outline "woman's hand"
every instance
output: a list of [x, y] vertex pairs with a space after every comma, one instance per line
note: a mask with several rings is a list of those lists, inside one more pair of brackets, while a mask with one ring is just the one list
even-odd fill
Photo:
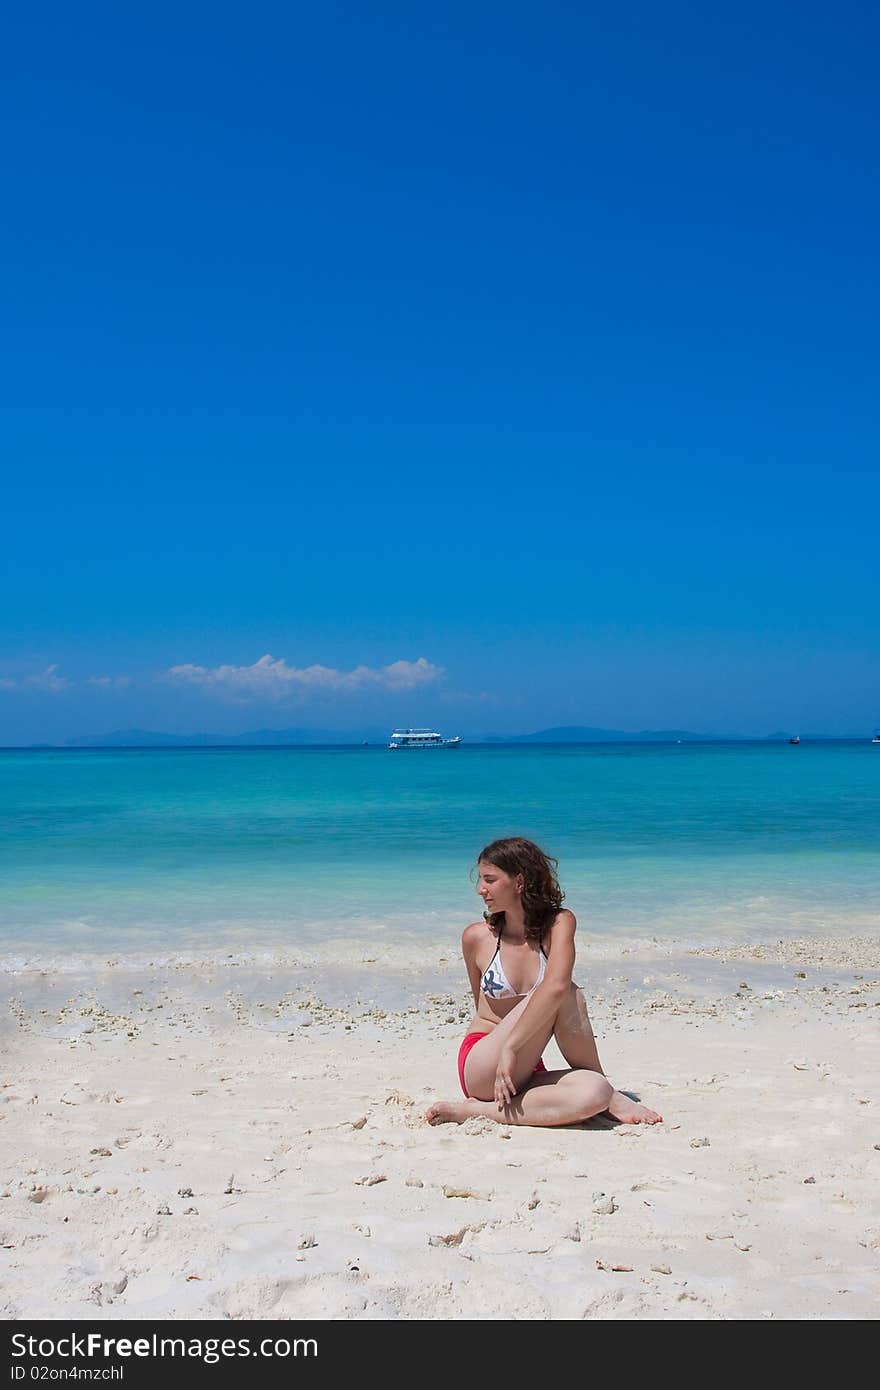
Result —
[[494, 1090], [495, 1099], [498, 1106], [502, 1108], [513, 1100], [516, 1093], [516, 1088], [513, 1079], [513, 1069], [516, 1058], [515, 1051], [508, 1045], [504, 1045], [501, 1050], [497, 1066]]

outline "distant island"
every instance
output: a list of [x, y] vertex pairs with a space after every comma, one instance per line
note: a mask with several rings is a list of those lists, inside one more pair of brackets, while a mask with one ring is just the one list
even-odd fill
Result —
[[700, 734], [684, 730], [658, 730], [627, 731], [581, 726], [556, 726], [527, 734], [503, 736], [486, 735], [484, 742], [526, 743], [596, 743], [625, 742], [674, 742], [678, 740], [699, 741], [713, 741], [721, 739], [746, 737], [718, 733]]
[[[43, 743], [29, 746], [48, 748], [182, 748], [300, 746], [384, 746], [389, 740], [389, 728], [372, 726], [349, 730], [296, 728], [255, 730], [239, 734], [215, 734], [200, 732], [185, 735], [137, 729], [118, 730], [107, 733], [81, 736], [57, 743]], [[492, 733], [464, 737], [464, 745], [579, 744], [782, 741], [791, 738], [787, 730], [764, 735], [745, 735], [720, 732], [704, 733], [675, 729], [629, 731], [588, 726], [554, 726], [529, 733], [508, 735]], [[803, 741], [829, 739], [829, 734], [801, 734]]]

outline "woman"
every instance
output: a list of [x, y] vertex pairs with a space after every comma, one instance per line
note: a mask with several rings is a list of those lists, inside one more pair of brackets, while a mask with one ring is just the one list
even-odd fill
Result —
[[[555, 861], [528, 839], [511, 838], [494, 841], [479, 854], [477, 892], [485, 903], [484, 921], [472, 923], [462, 933], [462, 949], [477, 1010], [459, 1051], [459, 1074], [465, 1101], [435, 1101], [426, 1112], [429, 1123], [460, 1122], [481, 1115], [505, 1124], [552, 1126], [576, 1123], [606, 1111], [618, 1122], [654, 1124], [662, 1116], [615, 1090], [603, 1074], [582, 991], [573, 983], [575, 915], [561, 906], [563, 895], [555, 875]], [[552, 1035], [570, 1068], [547, 1072], [541, 1056]]]

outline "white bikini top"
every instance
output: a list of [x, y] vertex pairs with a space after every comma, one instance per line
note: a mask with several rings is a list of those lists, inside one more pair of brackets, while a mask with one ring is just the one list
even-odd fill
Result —
[[501, 942], [499, 938], [495, 954], [483, 975], [481, 982], [481, 989], [484, 995], [490, 998], [528, 998], [543, 980], [546, 967], [546, 957], [542, 945], [539, 954], [539, 971], [534, 984], [526, 994], [518, 994], [512, 988], [504, 972], [500, 952]]

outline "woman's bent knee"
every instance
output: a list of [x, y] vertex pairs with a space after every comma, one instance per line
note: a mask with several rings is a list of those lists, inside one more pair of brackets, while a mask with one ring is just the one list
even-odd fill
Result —
[[597, 1114], [607, 1108], [613, 1094], [613, 1088], [606, 1078], [596, 1073], [591, 1072], [584, 1075], [581, 1085], [581, 1094], [586, 1116]]

